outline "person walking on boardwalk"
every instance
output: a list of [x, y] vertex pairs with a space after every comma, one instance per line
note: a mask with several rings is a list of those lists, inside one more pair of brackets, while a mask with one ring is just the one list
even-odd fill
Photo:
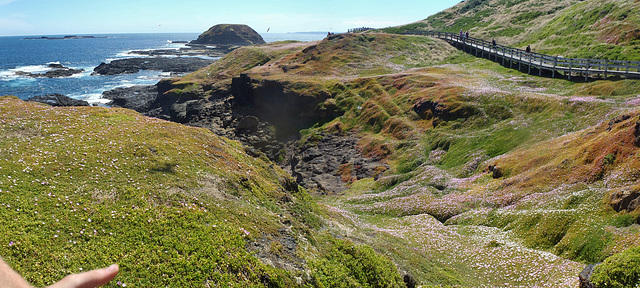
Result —
[[495, 39], [492, 39], [492, 46], [496, 47], [494, 46], [496, 46], [496, 42]]
[[465, 38], [469, 38], [469, 33], [468, 30], [465, 34]]
[[529, 44], [526, 48], [526, 52], [529, 53], [531, 53], [531, 48]]

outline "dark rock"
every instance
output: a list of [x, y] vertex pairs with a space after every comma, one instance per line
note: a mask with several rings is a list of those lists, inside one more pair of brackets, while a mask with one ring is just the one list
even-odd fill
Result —
[[492, 174], [492, 178], [497, 179], [502, 177], [503, 176], [503, 172], [501, 168], [498, 166], [494, 165], [490, 165], [483, 171], [486, 172], [491, 172]]
[[102, 97], [103, 98], [111, 100], [107, 105], [135, 110], [141, 113], [148, 112], [151, 106], [151, 103], [157, 98], [157, 86], [153, 85], [146, 86], [137, 86], [121, 88], [117, 88], [113, 90], [103, 92]]
[[407, 273], [403, 277], [403, 281], [405, 284], [407, 288], [413, 288], [417, 287], [417, 282], [413, 277], [412, 275]]
[[152, 70], [166, 72], [185, 73], [194, 72], [215, 62], [215, 60], [209, 59], [194, 58], [190, 57], [186, 58], [165, 58], [159, 57], [157, 58], [138, 58], [120, 59], [112, 61], [109, 63], [102, 63], [94, 69], [93, 75], [109, 75], [132, 74], [137, 73], [141, 70]]
[[20, 71], [16, 72], [16, 75], [37, 78], [56, 78], [69, 77], [76, 74], [81, 73], [85, 71], [84, 69], [72, 69], [64, 66], [61, 64], [53, 63], [48, 65], [49, 68], [54, 68], [54, 70], [51, 70], [44, 73], [33, 73]]
[[88, 102], [86, 101], [74, 99], [64, 95], [58, 94], [51, 94], [47, 95], [35, 96], [26, 100], [29, 101], [38, 102], [58, 107], [77, 106], [90, 106]]
[[627, 120], [631, 118], [631, 116], [629, 115], [621, 115], [623, 116], [619, 116], [609, 121], [607, 131], [611, 131], [614, 125], [622, 122]]
[[596, 286], [589, 280], [591, 280], [591, 276], [594, 269], [598, 264], [588, 264], [579, 274], [579, 287], [582, 288], [596, 288]]
[[49, 68], [60, 69], [66, 68], [61, 64], [57, 63], [52, 63], [48, 65]]
[[241, 46], [265, 44], [266, 43], [258, 33], [247, 25], [239, 24], [219, 24], [212, 27], [208, 30], [200, 35], [197, 40], [191, 41], [191, 44], [229, 45], [236, 45]]
[[259, 119], [254, 116], [250, 115], [242, 118], [241, 118], [239, 122], [238, 121], [237, 129], [255, 131], [260, 123]]
[[388, 168], [377, 159], [364, 157], [357, 148], [358, 138], [353, 135], [327, 134], [322, 134], [313, 139], [307, 139], [302, 146], [296, 141], [291, 141], [287, 148], [287, 155], [291, 156], [282, 163], [285, 169], [289, 171], [299, 184], [313, 192], [324, 194], [337, 193], [346, 190], [348, 183], [359, 179], [374, 177], [380, 172]]
[[633, 211], [639, 207], [640, 207], [640, 191], [630, 187], [623, 188], [617, 189], [610, 191], [609, 204], [615, 211], [619, 212], [625, 210], [629, 212]]

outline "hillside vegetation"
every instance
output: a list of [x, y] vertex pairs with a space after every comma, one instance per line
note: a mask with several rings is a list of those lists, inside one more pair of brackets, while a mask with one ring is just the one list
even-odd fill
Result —
[[[640, 245], [640, 154], [640, 80], [605, 80], [582, 83], [531, 76], [466, 54], [437, 39], [380, 33], [335, 34], [320, 41], [305, 43], [289, 41], [239, 48], [219, 61], [192, 74], [161, 82], [173, 103], [225, 110], [215, 115], [229, 117], [259, 105], [262, 114], [291, 122], [304, 128], [271, 162], [264, 153], [201, 129], [146, 117], [128, 110], [96, 107], [53, 108], [8, 97], [0, 98], [0, 218], [0, 254], [37, 286], [49, 284], [63, 275], [116, 262], [123, 268], [117, 281], [134, 286], [403, 287], [417, 283], [426, 287], [577, 287], [579, 273], [587, 264], [603, 262], [594, 272], [594, 281], [603, 286], [624, 283], [638, 271], [634, 267]], [[637, 6], [640, 1], [615, 1], [469, 0], [419, 23], [386, 30], [395, 33], [408, 29], [469, 30], [476, 36], [500, 37], [502, 43], [540, 45], [546, 40], [574, 35], [560, 30], [575, 29], [587, 39], [575, 46], [570, 43], [548, 47], [564, 53], [584, 53], [599, 45], [621, 47], [616, 57], [633, 57], [634, 39], [622, 37], [610, 43], [600, 39], [594, 23]], [[356, 152], [379, 163], [371, 174], [362, 173], [360, 158], [344, 156], [332, 171], [322, 171], [348, 188], [330, 193], [319, 186], [303, 189], [284, 171], [297, 168], [293, 161], [313, 161], [295, 154], [318, 156], [329, 140], [338, 142], [335, 147], [349, 146], [346, 140], [355, 139]], [[611, 25], [634, 25], [637, 14], [629, 13], [626, 18], [617, 15]], [[297, 107], [289, 102], [265, 103], [275, 99], [297, 99], [307, 104]], [[568, 26], [568, 17], [585, 17], [584, 25]], [[266, 125], [274, 135], [284, 126], [274, 122]], [[205, 106], [221, 99], [229, 103]], [[550, 30], [559, 33], [539, 38]]]
[[2, 224], [0, 236], [0, 255], [35, 286], [49, 285], [66, 275], [118, 263], [122, 270], [116, 281], [120, 286], [141, 287], [176, 286], [184, 287], [213, 286], [238, 287], [289, 287], [297, 285], [332, 286], [338, 282], [368, 285], [396, 286], [401, 277], [387, 258], [378, 255], [368, 246], [357, 245], [318, 231], [323, 224], [323, 213], [305, 191], [298, 188], [278, 166], [247, 155], [239, 143], [215, 136], [210, 131], [145, 117], [129, 110], [102, 108], [56, 108], [3, 96], [0, 102], [0, 215]]
[[[577, 275], [587, 263], [599, 262], [628, 248], [640, 245], [639, 211], [613, 210], [616, 191], [635, 191], [638, 167], [635, 156], [634, 125], [638, 119], [638, 81], [632, 80], [580, 83], [530, 76], [448, 48], [443, 41], [412, 36], [369, 34], [335, 35], [317, 43], [291, 43], [239, 49], [236, 53], [268, 54], [273, 56], [238, 70], [256, 82], [279, 81], [285, 84], [285, 91], [328, 97], [317, 109], [333, 105], [344, 111], [342, 116], [302, 131], [301, 146], [311, 147], [328, 135], [357, 135], [359, 151], [366, 156], [381, 159], [390, 169], [372, 178], [357, 178], [356, 163], [344, 162], [336, 173], [351, 189], [336, 195], [315, 197], [327, 214], [329, 231], [367, 244], [391, 257], [400, 270], [426, 285], [478, 286], [541, 285], [564, 287], [577, 284]], [[207, 82], [231, 73], [216, 64], [176, 81], [176, 85], [211, 85]], [[225, 89], [221, 87], [208, 92], [210, 96]], [[246, 58], [222, 59], [239, 63]], [[398, 50], [399, 43], [409, 48]]]
[[640, 16], [637, 12], [640, 8], [640, 1], [611, 0], [468, 0], [418, 22], [406, 25], [381, 30], [391, 33], [405, 33], [415, 30], [430, 30], [457, 33], [461, 30], [470, 32], [472, 36], [488, 40], [495, 39], [500, 43], [511, 46], [521, 48], [531, 45], [533, 51], [551, 55], [561, 55], [565, 57], [640, 61]]

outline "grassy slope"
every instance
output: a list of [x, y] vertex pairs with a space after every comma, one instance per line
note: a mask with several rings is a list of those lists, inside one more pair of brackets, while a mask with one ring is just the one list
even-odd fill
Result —
[[[292, 287], [300, 275], [306, 284], [327, 285], [337, 282], [372, 284], [382, 282], [394, 287], [399, 280], [394, 266], [365, 246], [358, 246], [314, 230], [322, 225], [321, 214], [306, 192], [291, 188], [289, 176], [276, 166], [263, 160], [247, 156], [239, 143], [218, 137], [206, 130], [145, 117], [128, 110], [100, 108], [56, 108], [3, 96], [0, 100], [0, 183], [0, 255], [36, 286], [48, 285], [68, 274], [116, 263], [120, 264], [121, 272], [116, 281], [132, 286], [148, 287], [169, 286], [191, 287], [200, 286], [248, 286]], [[308, 277], [296, 269], [284, 269], [264, 264], [284, 259], [287, 264], [307, 267]], [[298, 250], [287, 249], [291, 236], [298, 242]], [[261, 253], [247, 243], [265, 243]], [[340, 271], [326, 280], [326, 269]], [[375, 275], [366, 274], [363, 269], [380, 272]], [[353, 266], [358, 262], [370, 263], [365, 267]], [[256, 253], [268, 259], [260, 262]]]
[[640, 19], [637, 12], [640, 7], [640, 2], [619, 0], [589, 0], [585, 1], [569, 0], [469, 0], [418, 22], [407, 25], [383, 30], [394, 33], [414, 29], [421, 29], [452, 32], [456, 33], [461, 30], [468, 31], [474, 36], [488, 40], [494, 38], [500, 43], [522, 48], [530, 44], [535, 52], [572, 57], [627, 60], [640, 61], [640, 33]]
[[[316, 43], [278, 43], [264, 46], [242, 48], [218, 62], [191, 75], [175, 80], [176, 89], [205, 94], [228, 87], [231, 78], [240, 74], [286, 82], [291, 90], [312, 94], [319, 89], [332, 95], [331, 104], [344, 108], [345, 116], [305, 132], [310, 137], [321, 131], [336, 133], [357, 132], [363, 153], [381, 158], [392, 167], [383, 178], [357, 180], [346, 194], [331, 198], [318, 198], [325, 212], [316, 209], [304, 192], [288, 192], [282, 189], [284, 175], [263, 160], [246, 157], [237, 143], [221, 140], [205, 131], [141, 117], [126, 111], [97, 108], [54, 109], [5, 98], [6, 119], [18, 119], [3, 126], [2, 168], [11, 178], [1, 179], [4, 223], [15, 223], [6, 230], [2, 253], [37, 284], [45, 284], [65, 273], [118, 261], [124, 265], [123, 281], [151, 285], [232, 281], [238, 285], [291, 284], [294, 274], [263, 264], [248, 253], [246, 243], [253, 237], [282, 240], [282, 222], [293, 221], [293, 235], [308, 246], [306, 259], [316, 285], [357, 281], [378, 268], [357, 266], [353, 263], [373, 263], [389, 272], [389, 263], [364, 246], [357, 249], [328, 235], [339, 235], [370, 245], [392, 258], [402, 271], [408, 271], [424, 284], [473, 286], [545, 284], [562, 288], [575, 281], [582, 264], [553, 256], [550, 252], [586, 263], [637, 244], [636, 215], [612, 212], [602, 201], [610, 189], [632, 185], [635, 168], [628, 152], [593, 177], [578, 180], [550, 167], [572, 157], [583, 159], [577, 148], [559, 157], [550, 152], [562, 148], [570, 132], [589, 134], [587, 152], [619, 138], [603, 139], [612, 132], [592, 127], [634, 109], [639, 88], [636, 81], [602, 82], [582, 84], [530, 76], [457, 52], [440, 40], [378, 34], [368, 35], [337, 35]], [[494, 180], [481, 169], [494, 163], [502, 166], [506, 176]], [[202, 247], [203, 243], [224, 243], [230, 251], [210, 260], [219, 250]], [[318, 214], [327, 213], [328, 229], [319, 235], [313, 228], [322, 224]], [[594, 161], [575, 161], [571, 165], [590, 172]], [[36, 259], [47, 255], [70, 262], [47, 263]], [[213, 270], [198, 270], [193, 263], [208, 260]], [[165, 224], [195, 228], [169, 233]], [[425, 102], [435, 108], [417, 111], [413, 105]], [[271, 242], [273, 255], [285, 250], [275, 241]], [[373, 281], [399, 280], [391, 273], [383, 277]], [[100, 251], [101, 261], [93, 261], [92, 251]], [[609, 155], [595, 152], [592, 160]], [[50, 225], [57, 219], [71, 224]], [[66, 246], [51, 245], [61, 238]], [[543, 273], [554, 268], [555, 274]]]
[[[330, 231], [367, 243], [392, 257], [401, 270], [409, 272], [423, 284], [464, 286], [545, 284], [559, 288], [574, 284], [582, 264], [573, 261], [596, 262], [624, 248], [637, 245], [638, 229], [632, 224], [638, 216], [615, 213], [603, 203], [610, 188], [632, 185], [633, 166], [596, 173], [600, 178], [581, 178], [548, 168], [567, 159], [552, 153], [566, 135], [592, 127], [634, 109], [634, 99], [640, 92], [636, 81], [604, 81], [582, 84], [561, 80], [534, 77], [448, 49], [445, 54], [431, 55], [443, 48], [441, 41], [410, 37], [375, 34], [332, 37], [242, 71], [252, 77], [279, 80], [308, 93], [320, 89], [332, 95], [331, 103], [346, 110], [343, 116], [323, 126], [307, 130], [303, 141], [314, 141], [320, 131], [334, 133], [356, 132], [361, 137], [360, 146], [364, 154], [383, 158], [392, 168], [380, 180], [362, 179], [352, 184], [352, 189], [337, 197], [319, 198], [332, 218]], [[497, 181], [481, 171], [490, 164], [502, 165], [505, 176]], [[398, 47], [420, 47], [410, 50], [393, 65], [388, 64], [399, 54]], [[435, 110], [415, 111], [414, 103], [434, 104]], [[612, 142], [598, 138], [593, 145]], [[414, 59], [431, 59], [416, 64]], [[612, 186], [611, 177], [620, 180]]]

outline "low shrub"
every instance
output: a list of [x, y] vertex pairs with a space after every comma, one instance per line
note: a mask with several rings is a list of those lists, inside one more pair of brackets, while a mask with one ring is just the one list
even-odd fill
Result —
[[596, 266], [593, 272], [591, 280], [597, 287], [621, 287], [640, 287], [640, 247], [633, 247], [607, 258], [601, 265]]

